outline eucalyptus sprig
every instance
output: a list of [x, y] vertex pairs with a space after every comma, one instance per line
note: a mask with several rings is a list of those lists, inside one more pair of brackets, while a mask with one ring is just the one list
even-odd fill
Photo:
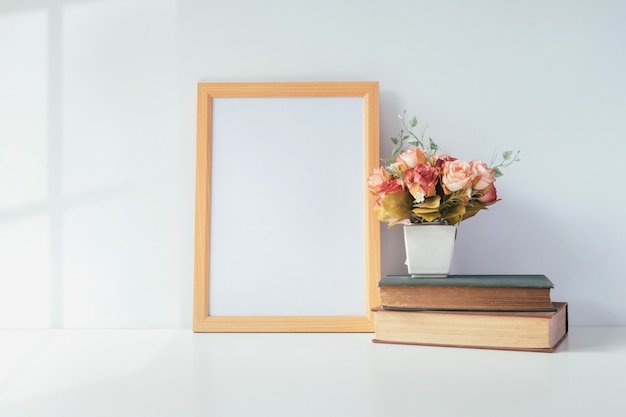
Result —
[[501, 156], [502, 160], [496, 165], [495, 165], [498, 160], [497, 152], [495, 152], [490, 163], [490, 167], [493, 171], [496, 178], [503, 175], [501, 169], [509, 166], [515, 162], [522, 161], [519, 157], [520, 152], [519, 150], [515, 151], [507, 150], [502, 153]]
[[398, 117], [402, 122], [402, 128], [397, 136], [391, 137], [390, 140], [394, 145], [390, 159], [382, 159], [382, 163], [389, 164], [396, 160], [397, 156], [403, 152], [407, 147], [416, 147], [422, 149], [429, 156], [435, 154], [439, 148], [432, 138], [428, 137], [428, 146], [424, 145], [426, 144], [425, 133], [429, 125], [425, 125], [417, 135], [413, 129], [418, 126], [418, 121], [416, 117], [412, 117], [407, 123], [407, 115], [405, 110], [402, 115], [398, 115]]

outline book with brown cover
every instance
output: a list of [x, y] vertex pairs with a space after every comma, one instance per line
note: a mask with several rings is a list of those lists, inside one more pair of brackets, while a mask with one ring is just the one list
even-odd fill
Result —
[[415, 278], [409, 275], [389, 275], [380, 280], [379, 285], [382, 308], [389, 310], [456, 310], [479, 311], [555, 311], [551, 299], [551, 289], [555, 286], [545, 275], [452, 275], [441, 278]]
[[564, 302], [555, 302], [556, 311], [548, 312], [478, 312], [456, 311], [401, 311], [387, 310], [377, 307], [373, 309], [375, 317], [375, 343], [387, 343], [494, 349], [546, 352], [554, 352], [568, 333], [568, 304]]

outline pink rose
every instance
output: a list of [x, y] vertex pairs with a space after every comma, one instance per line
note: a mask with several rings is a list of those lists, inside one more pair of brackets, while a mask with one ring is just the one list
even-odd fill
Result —
[[441, 173], [443, 172], [443, 167], [445, 164], [447, 162], [456, 160], [456, 158], [446, 155], [436, 155], [434, 165], [440, 174]]
[[400, 170], [403, 172], [420, 164], [426, 164], [426, 157], [424, 153], [421, 149], [417, 148], [412, 148], [404, 151], [396, 158], [396, 162], [400, 164]]
[[372, 172], [368, 178], [368, 188], [371, 192], [375, 194], [379, 194], [383, 183], [384, 183], [391, 179], [391, 175], [387, 172], [386, 172], [385, 168], [381, 166], [372, 170]]
[[393, 179], [382, 183], [380, 187], [379, 196], [383, 197], [389, 194], [397, 192], [404, 192], [404, 185], [401, 179]]
[[482, 196], [478, 198], [478, 202], [479, 201], [484, 204], [488, 204], [493, 203], [497, 201], [497, 195], [495, 186], [492, 184], [490, 187], [484, 190]]
[[472, 183], [474, 190], [481, 190], [485, 189], [493, 184], [495, 180], [493, 170], [488, 167], [487, 164], [482, 161], [471, 161], [470, 164], [474, 172], [474, 178]]
[[436, 168], [424, 164], [420, 164], [405, 172], [405, 182], [411, 193], [414, 197], [419, 192], [425, 197], [435, 196], [436, 192], [436, 186], [439, 180], [438, 172]]
[[449, 194], [461, 190], [469, 188], [472, 186], [473, 172], [472, 166], [468, 162], [460, 160], [456, 160], [452, 161], [447, 161], [443, 166], [442, 182], [444, 187], [444, 193]]

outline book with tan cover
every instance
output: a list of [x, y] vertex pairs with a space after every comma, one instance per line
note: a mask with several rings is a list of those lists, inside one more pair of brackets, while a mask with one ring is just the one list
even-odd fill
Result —
[[446, 311], [402, 311], [386, 310], [379, 307], [373, 309], [375, 317], [375, 337], [373, 341], [377, 343], [389, 343], [480, 348], [553, 352], [567, 335], [568, 329], [568, 305], [564, 302], [554, 302], [556, 311], [548, 312], [488, 312]]

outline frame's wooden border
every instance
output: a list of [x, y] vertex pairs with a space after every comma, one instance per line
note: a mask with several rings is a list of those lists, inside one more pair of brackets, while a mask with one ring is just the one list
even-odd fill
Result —
[[[366, 186], [366, 175], [379, 164], [379, 82], [286, 82], [280, 83], [198, 83], [195, 226], [193, 332], [374, 332], [372, 308], [379, 303], [377, 283], [380, 277], [380, 242], [379, 223], [375, 217], [372, 209], [374, 201]], [[212, 98], [260, 98], [285, 97], [364, 97], [364, 138], [363, 143], [365, 159], [363, 166], [363, 204], [365, 223], [365, 238], [364, 247], [366, 264], [363, 284], [366, 288], [366, 305], [362, 316], [282, 316], [278, 317], [254, 316], [235, 317], [210, 315], [209, 302], [210, 281], [209, 276], [211, 148], [212, 134]]]

